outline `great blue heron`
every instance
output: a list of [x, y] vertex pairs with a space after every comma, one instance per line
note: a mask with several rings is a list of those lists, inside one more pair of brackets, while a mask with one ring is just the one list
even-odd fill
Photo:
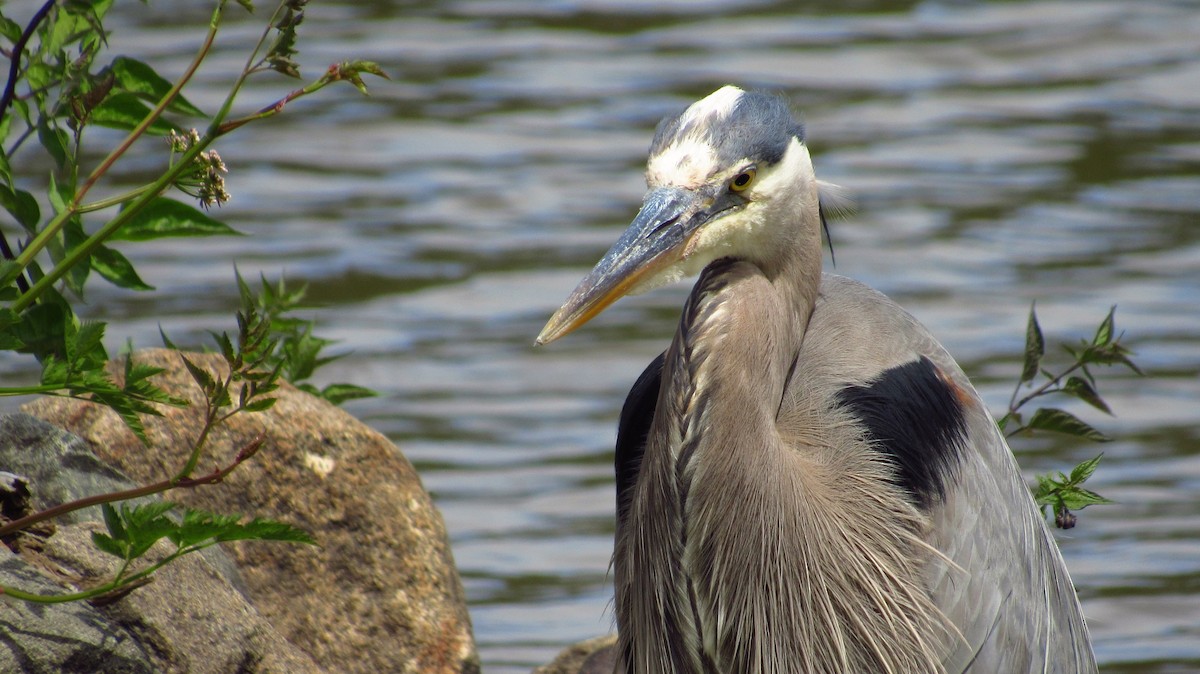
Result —
[[554, 314], [536, 341], [545, 344], [582, 325], [618, 298], [699, 272], [671, 345], [638, 377], [622, 409], [616, 447], [617, 529], [614, 557], [617, 671], [633, 673], [780, 673], [1089, 672], [1096, 669], [1081, 609], [1059, 551], [993, 418], [957, 364], [924, 327], [890, 300], [859, 282], [821, 272], [823, 209], [802, 127], [779, 97], [724, 87], [659, 125], [649, 151], [648, 194], [631, 226]]

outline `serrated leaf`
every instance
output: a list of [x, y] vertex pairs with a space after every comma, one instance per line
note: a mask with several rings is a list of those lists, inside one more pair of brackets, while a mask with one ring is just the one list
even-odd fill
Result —
[[216, 386], [214, 379], [208, 371], [198, 366], [185, 356], [180, 356], [184, 363], [185, 367], [189, 372], [194, 380], [206, 394], [214, 390]]
[[95, 531], [91, 533], [91, 538], [96, 548], [106, 553], [121, 559], [127, 559], [127, 555], [128, 545], [117, 541], [107, 535]]
[[185, 512], [183, 519], [176, 531], [168, 536], [181, 548], [193, 546], [209, 541], [230, 528], [237, 526], [239, 517], [220, 515], [206, 511], [188, 508]]
[[104, 278], [118, 287], [142, 291], [154, 290], [154, 287], [144, 282], [138, 275], [133, 266], [125, 256], [116, 250], [99, 244], [93, 251], [91, 257], [91, 267]]
[[162, 517], [166, 513], [174, 509], [177, 504], [167, 501], [159, 501], [151, 503], [141, 504], [130, 507], [122, 506], [122, 518], [133, 526], [143, 526]]
[[81, 323], [68, 342], [68, 353], [73, 365], [94, 370], [101, 371], [108, 359], [108, 355], [102, 341], [105, 333], [106, 324], [99, 321], [89, 321]]
[[1045, 352], [1044, 338], [1036, 316], [1035, 305], [1032, 305], [1027, 324], [1024, 354], [1024, 362], [1020, 380], [1020, 383], [1025, 383], [1033, 380], [1039, 371], [1041, 360]]
[[1112, 416], [1111, 410], [1107, 404], [1099, 395], [1090, 383], [1085, 379], [1071, 375], [1068, 379], [1062, 390], [1067, 393]]
[[1093, 458], [1082, 462], [1073, 469], [1069, 478], [1069, 482], [1076, 485], [1081, 484], [1090, 478], [1096, 469], [1104, 454], [1102, 453]]
[[1068, 510], [1080, 510], [1090, 505], [1107, 504], [1114, 502], [1090, 490], [1079, 488], [1069, 488], [1064, 490], [1060, 496], [1063, 504]]
[[241, 234], [224, 223], [210, 217], [199, 210], [181, 202], [164, 197], [158, 197], [149, 203], [114, 234], [110, 240], [142, 241], [168, 237], [193, 237]]
[[367, 388], [349, 384], [340, 383], [328, 385], [319, 392], [320, 397], [335, 405], [339, 405], [347, 400], [374, 397], [380, 395], [375, 391]]
[[120, 516], [115, 508], [109, 503], [105, 503], [101, 505], [103, 520], [106, 527], [111, 538], [117, 541], [127, 541], [128, 537]]
[[167, 335], [159, 323], [159, 331], [161, 340], [165, 348], [178, 351], [179, 350], [177, 346]]
[[288, 524], [268, 519], [257, 518], [245, 524], [229, 530], [217, 536], [219, 541], [250, 540], [264, 540], [294, 542], [316, 545], [315, 541], [308, 532]]
[[29, 234], [35, 233], [41, 218], [40, 207], [36, 199], [30, 192], [18, 189], [14, 191], [5, 186], [0, 185], [0, 203]]
[[[95, 125], [129, 131], [138, 126], [150, 114], [151, 109], [134, 93], [117, 93], [110, 95], [90, 112], [89, 120]], [[149, 135], [163, 136], [180, 131], [180, 127], [159, 116], [146, 130]]]
[[1109, 313], [1099, 326], [1092, 342], [1093, 346], [1106, 346], [1112, 342], [1114, 331], [1114, 318], [1116, 307], [1115, 305], [1110, 308]]
[[248, 412], [259, 412], [267, 410], [274, 406], [278, 400], [278, 398], [259, 398], [244, 405], [243, 409]]
[[130, 560], [144, 555], [158, 540], [168, 536], [180, 527], [164, 515], [174, 508], [175, 504], [168, 502], [156, 502], [128, 508], [122, 503], [121, 512], [131, 542], [128, 553]]
[[1109, 442], [1110, 438], [1068, 412], [1054, 408], [1041, 408], [1036, 411], [1027, 424], [1027, 428], [1066, 434], [1100, 442]]
[[[115, 58], [111, 66], [111, 70], [116, 80], [116, 86], [140, 97], [155, 105], [172, 89], [172, 84], [143, 62], [124, 56]], [[202, 117], [206, 114], [180, 94], [173, 99], [168, 109], [178, 113]]]

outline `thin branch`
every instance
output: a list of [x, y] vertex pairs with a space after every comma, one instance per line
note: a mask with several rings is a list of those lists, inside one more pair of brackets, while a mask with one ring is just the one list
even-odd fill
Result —
[[240, 450], [231, 463], [208, 474], [197, 478], [181, 478], [177, 476], [151, 484], [126, 490], [96, 495], [61, 504], [10, 522], [0, 527], [0, 537], [9, 535], [37, 523], [63, 515], [87, 507], [142, 497], [165, 492], [179, 488], [194, 488], [198, 486], [219, 483], [243, 462], [253, 456], [265, 441], [265, 436], [260, 435], [249, 442]]
[[[56, 0], [47, 0], [34, 15], [14, 45], [10, 57], [9, 75], [3, 93], [0, 97], [0, 124], [4, 120], [14, 100], [16, 85], [20, 71], [20, 63], [25, 47], [38, 27], [45, 19], [56, 3]], [[5, 236], [0, 230], [0, 251], [6, 260], [15, 260], [14, 254]], [[17, 287], [22, 294], [28, 292], [29, 286], [23, 272], [16, 277]]]
[[29, 40], [56, 3], [56, 0], [47, 0], [33, 16], [23, 32], [13, 47], [10, 63], [8, 80], [0, 100], [0, 123], [2, 123], [14, 99], [16, 85], [20, 71], [20, 65], [21, 57]]

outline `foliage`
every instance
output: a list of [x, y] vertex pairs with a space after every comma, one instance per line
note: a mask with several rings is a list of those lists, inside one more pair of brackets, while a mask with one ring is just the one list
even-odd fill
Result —
[[[120, 248], [164, 237], [196, 238], [240, 235], [208, 210], [228, 200], [228, 169], [213, 144], [243, 126], [281, 114], [286, 104], [344, 80], [365, 94], [364, 75], [385, 76], [374, 62], [353, 60], [333, 65], [313, 81], [269, 105], [239, 117], [233, 114], [235, 100], [251, 75], [274, 72], [298, 78], [297, 39], [306, 0], [281, 0], [268, 20], [244, 67], [231, 77], [227, 96], [215, 112], [203, 112], [182, 93], [210, 50], [230, 6], [227, 0], [215, 0], [210, 19], [187, 69], [172, 83], [150, 65], [121, 54], [103, 61], [110, 38], [104, 22], [113, 0], [46, 0], [22, 26], [0, 10], [0, 33], [10, 72], [0, 99], [0, 205], [11, 219], [0, 226], [0, 349], [34, 358], [42, 368], [38, 384], [0, 387], [0, 395], [48, 394], [81, 398], [112, 407], [143, 442], [149, 442], [141, 416], [159, 414], [158, 405], [186, 405], [151, 382], [160, 371], [127, 356], [118, 377], [106, 370], [105, 322], [80, 320], [74, 307], [95, 277], [132, 292], [153, 291]], [[373, 393], [344, 383], [320, 389], [302, 382], [331, 359], [320, 354], [330, 341], [312, 335], [312, 323], [289, 315], [301, 304], [304, 292], [265, 282], [256, 293], [238, 276], [240, 304], [236, 335], [212, 334], [227, 367], [213, 373], [180, 356], [204, 397], [204, 423], [175, 474], [159, 482], [112, 494], [100, 494], [2, 524], [0, 536], [10, 536], [28, 526], [80, 508], [103, 504], [108, 533], [95, 537], [98, 548], [123, 559], [122, 569], [113, 580], [72, 595], [39, 598], [12, 588], [0, 588], [7, 595], [35, 601], [64, 601], [130, 591], [170, 560], [219, 541], [246, 538], [309, 542], [306, 536], [282, 524], [188, 511], [172, 520], [172, 504], [109, 505], [137, 497], [217, 482], [260, 449], [262, 438], [246, 445], [225, 466], [205, 475], [194, 475], [212, 429], [236, 414], [267, 410], [281, 376], [335, 403]], [[94, 199], [138, 140], [162, 136], [161, 161], [154, 179], [131, 190]], [[176, 552], [144, 568], [134, 562], [162, 537], [176, 544]], [[89, 131], [98, 126], [125, 132], [112, 147], [94, 149]], [[237, 5], [253, 12], [250, 0], [238, 0]]]
[[[1046, 343], [1033, 306], [1030, 311], [1027, 327], [1022, 372], [1011, 396], [1007, 412], [998, 422], [1000, 429], [1009, 437], [1034, 431], [1048, 431], [1099, 442], [1108, 442], [1110, 438], [1073, 414], [1055, 407], [1040, 407], [1027, 417], [1021, 410], [1028, 404], [1042, 397], [1055, 395], [1077, 399], [1106, 414], [1112, 415], [1110, 407], [1098, 392], [1097, 382], [1093, 370], [1098, 366], [1123, 365], [1139, 375], [1140, 370], [1131, 359], [1132, 352], [1121, 343], [1121, 336], [1115, 329], [1115, 305], [1098, 327], [1091, 341], [1082, 340], [1077, 344], [1061, 344], [1073, 361], [1056, 373], [1043, 367]], [[1091, 505], [1112, 503], [1107, 499], [1081, 485], [1094, 474], [1103, 454], [1079, 463], [1069, 474], [1040, 475], [1034, 495], [1038, 504], [1053, 513], [1056, 525], [1061, 528], [1073, 528], [1078, 518], [1071, 512]], [[1018, 398], [1023, 387], [1032, 387], [1039, 375], [1046, 380], [1024, 396]]]

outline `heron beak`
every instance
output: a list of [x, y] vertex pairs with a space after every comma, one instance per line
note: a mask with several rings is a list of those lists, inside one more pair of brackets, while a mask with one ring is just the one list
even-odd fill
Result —
[[634, 290], [643, 282], [682, 258], [692, 233], [716, 214], [712, 210], [714, 199], [709, 191], [670, 187], [659, 187], [648, 193], [639, 212], [629, 227], [548, 321], [536, 340], [537, 345], [546, 344], [565, 335], [583, 325], [617, 300]]

